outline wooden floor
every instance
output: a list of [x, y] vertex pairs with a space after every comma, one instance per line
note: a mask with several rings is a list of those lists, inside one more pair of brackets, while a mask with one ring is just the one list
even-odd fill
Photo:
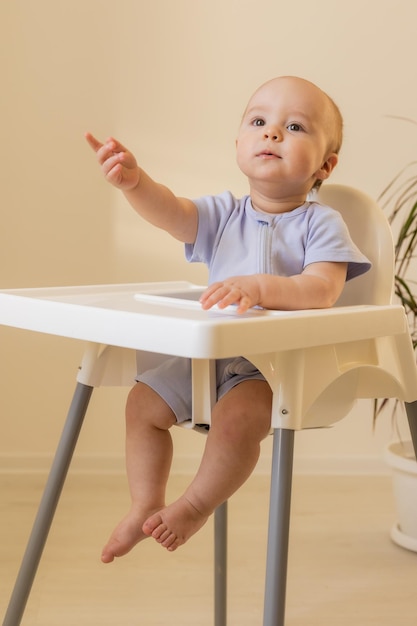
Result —
[[[23, 626], [210, 626], [213, 622], [212, 599], [212, 523], [208, 524], [187, 544], [171, 555], [148, 539], [127, 556], [110, 565], [101, 564], [99, 557], [102, 544], [127, 505], [125, 481], [123, 476], [71, 475], [68, 480], [23, 620]], [[417, 622], [417, 555], [394, 545], [388, 536], [394, 515], [389, 477], [339, 477], [296, 476], [294, 486], [286, 626], [414, 626]], [[255, 475], [230, 502], [229, 593], [229, 626], [261, 626], [262, 618], [268, 488], [268, 479]], [[4, 613], [44, 482], [44, 476], [1, 475], [0, 483], [0, 614]], [[185, 485], [185, 477], [173, 477], [170, 489], [173, 496]]]

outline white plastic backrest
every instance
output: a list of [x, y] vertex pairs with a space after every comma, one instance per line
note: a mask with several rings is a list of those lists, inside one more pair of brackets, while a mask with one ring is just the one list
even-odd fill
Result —
[[392, 232], [387, 219], [382, 210], [375, 201], [364, 193], [351, 187], [337, 184], [328, 184], [321, 187], [317, 196], [318, 201], [339, 211], [348, 227], [353, 240], [360, 250], [372, 262], [372, 268], [366, 273], [347, 282], [336, 306], [341, 306], [361, 304], [373, 304], [382, 305], [391, 303], [394, 285], [394, 246]]

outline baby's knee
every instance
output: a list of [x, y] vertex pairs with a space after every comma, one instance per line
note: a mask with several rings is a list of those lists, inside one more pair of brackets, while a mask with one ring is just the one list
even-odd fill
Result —
[[253, 441], [261, 441], [267, 436], [270, 431], [271, 419], [271, 413], [268, 406], [262, 406], [261, 402], [257, 407], [247, 402], [236, 395], [233, 402], [218, 403], [213, 411], [212, 422], [221, 431], [224, 438], [235, 441], [237, 445], [242, 440], [249, 439]]
[[217, 412], [212, 418], [212, 426], [217, 429], [221, 439], [228, 442], [233, 445], [238, 446], [247, 439], [252, 440], [258, 439], [258, 428], [256, 424], [256, 417], [245, 412], [244, 407], [229, 407], [222, 411]]
[[129, 417], [137, 415], [141, 412], [141, 408], [143, 404], [144, 386], [142, 383], [136, 383], [134, 387], [130, 390], [127, 397], [126, 406], [126, 416]]
[[125, 414], [127, 422], [136, 422], [139, 420], [150, 424], [160, 428], [168, 428], [176, 422], [175, 416], [172, 410], [162, 398], [146, 384], [138, 382], [130, 391], [127, 398]]

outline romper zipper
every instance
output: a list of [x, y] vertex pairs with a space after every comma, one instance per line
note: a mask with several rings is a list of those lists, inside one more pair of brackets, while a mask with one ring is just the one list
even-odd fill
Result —
[[260, 226], [258, 239], [259, 245], [259, 254], [258, 261], [259, 273], [269, 273], [270, 244], [270, 226], [269, 222], [260, 220], [258, 222]]

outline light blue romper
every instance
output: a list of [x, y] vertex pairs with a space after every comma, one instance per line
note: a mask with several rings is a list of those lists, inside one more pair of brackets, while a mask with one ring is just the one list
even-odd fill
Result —
[[[351, 240], [348, 230], [339, 212], [327, 206], [308, 201], [292, 211], [280, 214], [265, 214], [253, 209], [249, 195], [237, 200], [229, 191], [216, 196], [206, 196], [194, 201], [197, 207], [199, 219], [195, 244], [185, 244], [185, 252], [188, 262], [204, 262], [209, 268], [209, 284], [234, 276], [264, 273], [287, 276], [300, 274], [308, 264], [318, 262], [348, 262], [347, 281], [370, 270], [370, 263]], [[137, 380], [147, 384], [165, 400], [174, 412], [178, 422], [189, 420], [191, 416], [191, 361], [184, 358], [171, 358], [161, 365], [138, 376]], [[216, 362], [217, 384], [217, 394], [218, 400], [233, 387], [244, 380], [253, 379], [265, 380], [262, 374], [246, 359], [239, 357], [235, 359], [223, 359]]]

